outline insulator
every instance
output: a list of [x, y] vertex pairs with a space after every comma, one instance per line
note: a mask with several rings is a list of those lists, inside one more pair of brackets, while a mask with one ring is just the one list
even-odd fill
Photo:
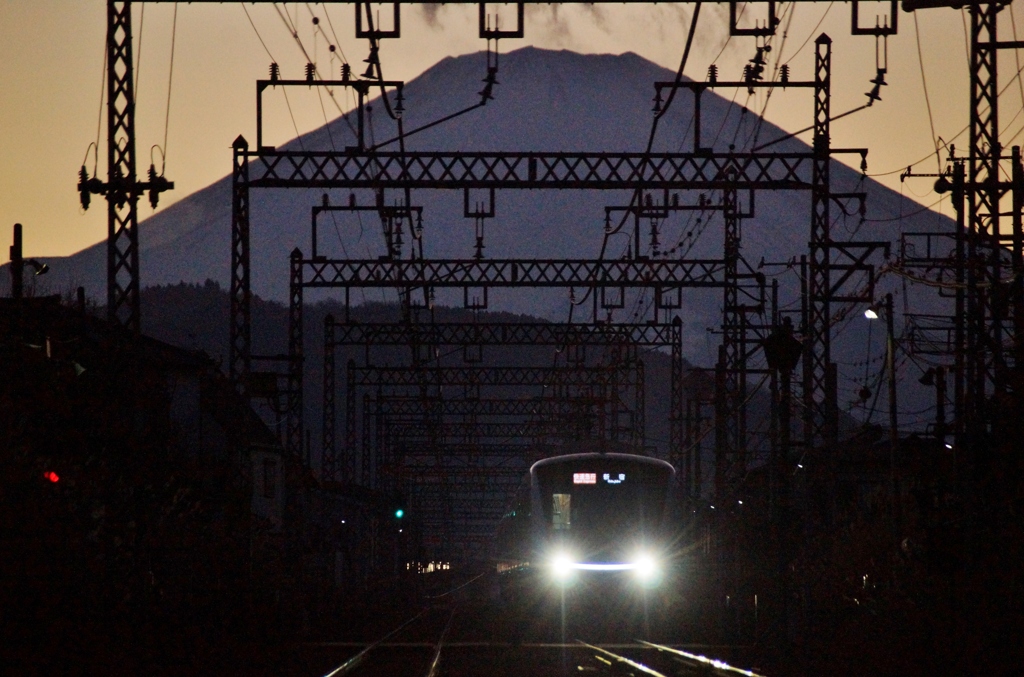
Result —
[[151, 164], [148, 171], [148, 176], [150, 185], [149, 196], [149, 200], [152, 208], [156, 209], [158, 203], [160, 191], [158, 187], [158, 180], [154, 164]]
[[314, 79], [316, 68], [313, 63], [307, 63], [305, 67], [305, 74], [307, 82], [312, 82]]
[[319, 18], [315, 16], [312, 19], [313, 26], [314, 25], [318, 25], [319, 23]]
[[491, 67], [488, 67], [487, 74], [483, 81], [485, 84], [484, 89], [477, 93], [482, 97], [481, 103], [485, 105], [487, 101], [493, 99], [493, 89], [494, 85], [499, 84], [496, 78], [497, 69], [496, 65]]
[[752, 68], [750, 64], [745, 64], [743, 71], [743, 80], [748, 83], [752, 78]]
[[329, 47], [329, 52], [334, 53], [336, 50], [336, 46], [332, 44], [330, 44]]
[[368, 67], [363, 75], [363, 78], [374, 78], [376, 72], [374, 67], [380, 64], [378, 54], [379, 48], [373, 45], [367, 58], [363, 62], [368, 64]]
[[716, 64], [711, 64], [708, 68], [708, 74], [707, 78], [709, 83], [717, 83], [718, 77], [718, 68]]
[[276, 81], [280, 79], [280, 72], [279, 65], [275, 62], [270, 64], [270, 81]]
[[397, 116], [400, 117], [404, 111], [403, 100], [404, 102], [404, 97], [401, 89], [397, 89], [396, 104], [394, 111]]
[[351, 78], [351, 66], [347, 63], [343, 63], [341, 66], [341, 79], [344, 81], [349, 81]]
[[789, 83], [790, 77], [790, 68], [788, 64], [783, 64], [780, 68], [780, 82], [785, 85]]
[[79, 175], [80, 181], [79, 185], [80, 201], [84, 210], [88, 210], [91, 200], [91, 195], [87, 185], [89, 180], [89, 176], [86, 167], [83, 165], [80, 170]]
[[651, 112], [660, 113], [662, 104], [661, 91], [660, 89], [656, 89], [656, 95], [654, 99], [654, 105]]

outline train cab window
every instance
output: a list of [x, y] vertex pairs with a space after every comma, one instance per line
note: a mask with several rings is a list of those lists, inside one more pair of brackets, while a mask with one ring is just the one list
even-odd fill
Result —
[[571, 526], [571, 494], [566, 494], [552, 493], [553, 500], [552, 509], [552, 521], [553, 529], [558, 530], [569, 530]]

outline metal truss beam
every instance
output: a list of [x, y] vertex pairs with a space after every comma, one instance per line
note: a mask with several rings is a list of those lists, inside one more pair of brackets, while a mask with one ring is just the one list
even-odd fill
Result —
[[832, 284], [831, 280], [830, 191], [830, 142], [831, 38], [823, 34], [816, 39], [813, 144], [814, 157], [809, 270], [808, 281], [807, 316], [803, 330], [807, 344], [804, 353], [804, 442], [807, 449], [813, 449], [818, 443], [830, 448], [835, 445], [837, 432], [835, 422], [837, 415], [836, 396], [830, 374], [833, 370], [830, 353]]
[[229, 376], [245, 390], [245, 380], [251, 372], [251, 299], [250, 276], [250, 195], [245, 186], [248, 181], [248, 165], [240, 151], [246, 142], [240, 135], [233, 144], [232, 221], [231, 281], [230, 298], [231, 302]]
[[1008, 389], [1009, 368], [1014, 353], [1004, 350], [1005, 335], [1010, 334], [1007, 289], [1003, 276], [1020, 275], [1021, 271], [1007, 271], [1001, 251], [1003, 236], [1000, 209], [1000, 163], [1003, 153], [999, 135], [997, 16], [1003, 5], [998, 2], [982, 2], [970, 7], [971, 52], [970, 57], [970, 120], [969, 155], [967, 163], [967, 201], [969, 225], [967, 237], [967, 260], [981, 265], [969, 265], [967, 269], [968, 299], [968, 321], [967, 402], [969, 409], [966, 416], [970, 445], [977, 444], [997, 426], [996, 417], [1004, 413], [989, 405], [988, 398], [1004, 396]]
[[328, 347], [324, 351], [322, 426], [321, 473], [322, 478], [335, 478], [337, 474], [336, 457], [335, 421], [336, 409], [336, 375], [335, 352], [332, 347], [335, 343], [335, 324], [331, 315], [326, 315], [324, 322], [324, 345]]
[[[291, 151], [263, 149], [252, 152], [245, 149], [242, 158], [250, 164], [249, 188], [394, 189], [464, 189], [471, 188], [520, 189], [709, 190], [726, 187], [739, 181], [744, 189], [811, 189], [813, 153], [646, 153], [442, 152], [383, 152], [361, 153], [318, 151]], [[726, 170], [735, 170], [735, 178], [730, 182]]]
[[592, 287], [676, 289], [686, 287], [721, 287], [724, 283], [724, 262], [719, 260], [532, 260], [528, 259], [404, 260], [317, 260], [305, 259], [300, 262], [302, 270], [301, 285], [310, 288], [398, 288], [405, 287], [456, 288]]
[[516, 323], [468, 322], [464, 323], [435, 323], [413, 324], [372, 323], [364, 324], [336, 323], [333, 340], [335, 345], [403, 346], [418, 343], [434, 345], [536, 345], [555, 346], [576, 345], [599, 346], [626, 344], [639, 347], [670, 347], [681, 340], [681, 324], [602, 324]]
[[132, 40], [131, 2], [117, 2], [109, 0], [107, 4], [108, 28], [107, 38], [108, 182], [107, 312], [109, 319], [138, 334], [140, 327], [138, 224], [137, 204], [138, 200], [134, 117], [135, 109]]
[[[289, 354], [288, 367], [288, 412], [301, 412], [304, 365], [304, 335], [302, 318], [303, 300], [303, 288], [297, 276], [299, 268], [296, 264], [301, 255], [297, 249], [291, 253], [291, 277], [289, 287]], [[286, 420], [285, 450], [294, 458], [302, 458], [303, 428], [301, 415], [287, 415]]]
[[[722, 340], [719, 357], [722, 374], [721, 384], [723, 391], [717, 395], [722, 400], [719, 412], [724, 418], [720, 423], [720, 430], [723, 434], [716, 439], [716, 478], [731, 485], [743, 478], [746, 471], [745, 445], [746, 435], [746, 395], [747, 385], [745, 356], [743, 350], [746, 315], [745, 308], [741, 307], [739, 295], [740, 223], [737, 192], [734, 187], [723, 191], [724, 253], [726, 278], [729, 282], [724, 289]], [[720, 498], [730, 491], [719, 483], [716, 487], [716, 498]]]
[[412, 370], [407, 367], [355, 367], [352, 371], [355, 387], [419, 387], [425, 382], [435, 385], [451, 387], [457, 386], [533, 387], [537, 386], [568, 387], [606, 386], [615, 383], [621, 386], [634, 385], [640, 382], [641, 363], [638, 361], [630, 365], [621, 365], [610, 367], [453, 367]]
[[605, 403], [607, 400], [591, 397], [554, 397], [523, 399], [455, 399], [435, 400], [425, 403], [422, 399], [405, 397], [388, 397], [379, 400], [376, 406], [386, 415], [407, 416], [423, 415], [440, 416], [512, 416], [516, 417], [565, 415], [577, 412], [582, 407]]
[[[443, 427], [442, 436], [442, 443], [447, 444], [452, 440], [473, 438], [483, 441], [490, 439], [519, 439], [553, 437], [567, 432], [564, 422], [556, 420], [541, 421], [503, 422], [446, 422]], [[424, 428], [423, 418], [400, 420], [386, 418], [389, 439], [402, 442], [421, 441], [429, 437]]]

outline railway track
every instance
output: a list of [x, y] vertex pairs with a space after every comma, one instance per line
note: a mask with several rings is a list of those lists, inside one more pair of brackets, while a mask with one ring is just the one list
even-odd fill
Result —
[[447, 626], [437, 642], [380, 642], [365, 647], [355, 656], [322, 677], [340, 677], [344, 675], [392, 675], [404, 677], [454, 677], [492, 675], [498, 677], [521, 677], [571, 675], [614, 675], [640, 677], [687, 677], [692, 676], [765, 677], [759, 673], [731, 665], [723, 661], [677, 648], [640, 641], [630, 643], [597, 645], [579, 641], [568, 643], [528, 643], [517, 645], [505, 642], [474, 642], [446, 641]]
[[[314, 677], [513, 677], [587, 675], [632, 675], [636, 677], [684, 677], [695, 675], [733, 677], [761, 677], [757, 672], [734, 667], [719, 658], [742, 664], [750, 659], [725, 647], [698, 647], [634, 640], [626, 627], [621, 628], [617, 637], [609, 636], [607, 619], [595, 616], [590, 623], [567, 624], [563, 609], [561, 621], [537, 607], [530, 608], [525, 617], [530, 623], [524, 628], [524, 616], [511, 614], [509, 608], [487, 594], [489, 578], [477, 577], [441, 594], [426, 598], [427, 605], [391, 622], [374, 624], [382, 634], [377, 638], [305, 643], [297, 648], [294, 661], [286, 673]], [[645, 632], [634, 623], [633, 631]], [[712, 654], [713, 658], [701, 655], [698, 651]], [[587, 637], [586, 642], [574, 638]]]
[[621, 647], [603, 647], [578, 641], [592, 660], [577, 666], [578, 671], [623, 675], [663, 677], [698, 675], [704, 676], [717, 675], [724, 677], [765, 677], [755, 672], [734, 666], [723, 661], [673, 647], [637, 640], [636, 644], [628, 644]]

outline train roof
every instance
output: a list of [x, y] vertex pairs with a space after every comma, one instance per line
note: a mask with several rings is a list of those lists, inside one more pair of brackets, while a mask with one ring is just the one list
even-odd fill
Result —
[[675, 469], [672, 465], [663, 460], [647, 456], [642, 456], [633, 454], [615, 453], [585, 452], [551, 457], [539, 460], [532, 465], [530, 469], [531, 474], [540, 467], [578, 461], [600, 459], [605, 460], [610, 459], [644, 464], [661, 466], [674, 473]]

